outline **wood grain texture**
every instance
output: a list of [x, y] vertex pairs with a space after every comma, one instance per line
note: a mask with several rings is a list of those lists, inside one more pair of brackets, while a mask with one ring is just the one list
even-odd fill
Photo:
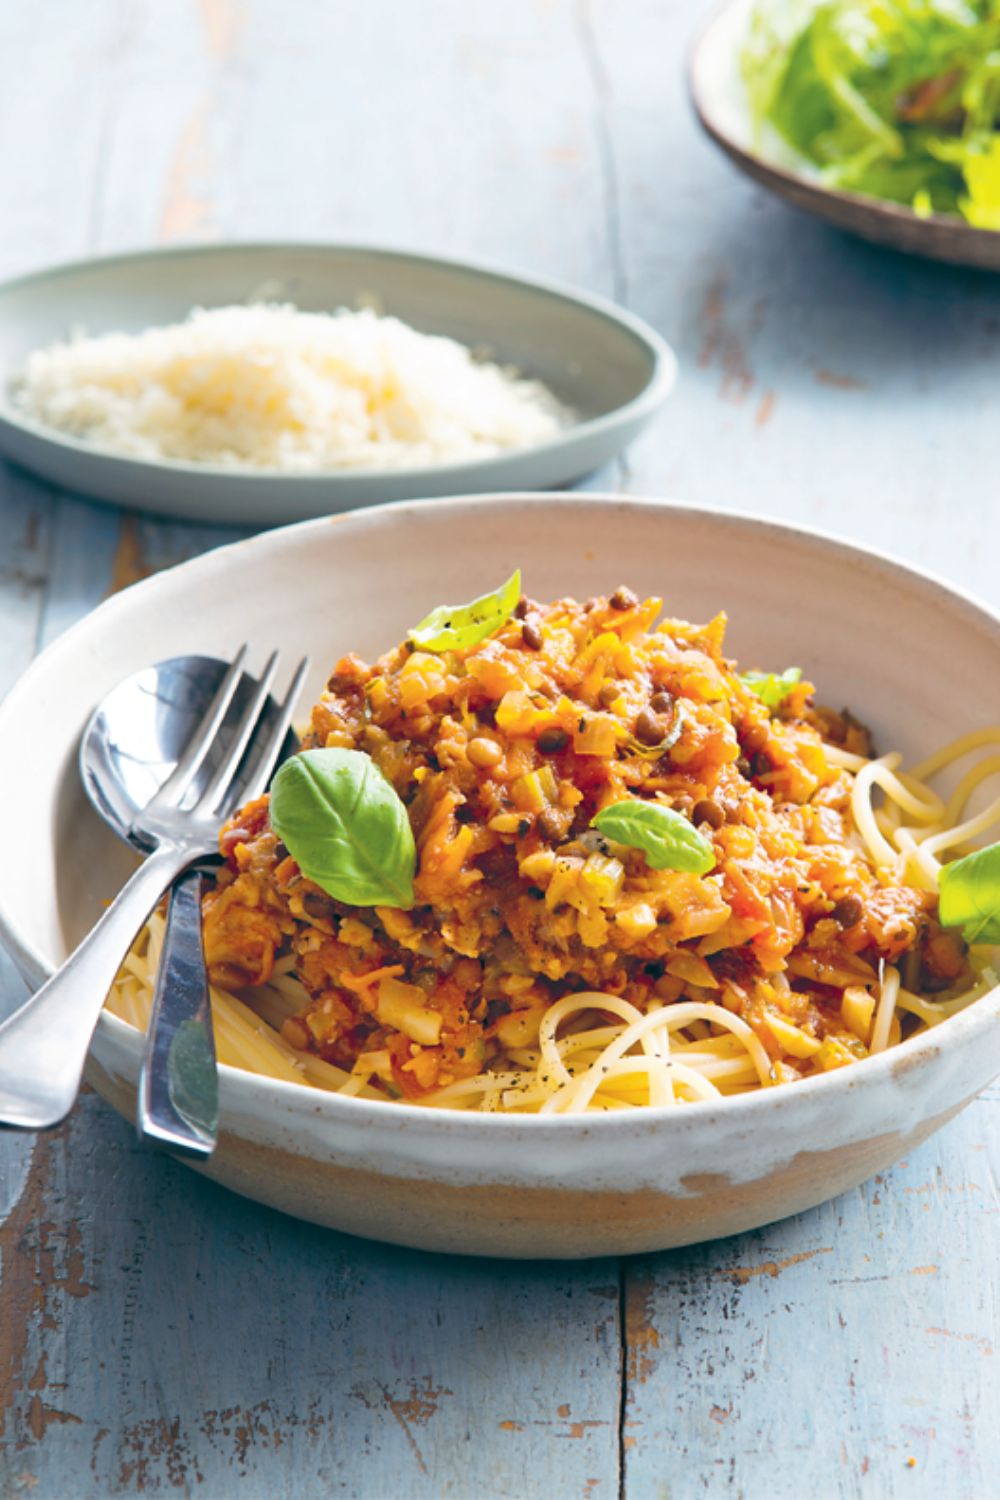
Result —
[[990, 1495], [996, 1483], [989, 1415], [1000, 1400], [1000, 1369], [997, 1362], [996, 1270], [1000, 1241], [996, 1146], [1000, 1092], [995, 1086], [949, 1128], [892, 1171], [808, 1214], [739, 1238], [630, 1263], [626, 1333], [629, 1355], [624, 1477], [626, 1494], [655, 1495], [664, 1475], [661, 1455], [671, 1452], [682, 1483], [669, 1485], [669, 1494], [799, 1497], [807, 1474], [816, 1494], [845, 1496]]
[[613, 1496], [617, 1453], [618, 1286], [615, 1266], [598, 1263], [570, 1270], [457, 1261], [367, 1245], [305, 1226], [219, 1191], [179, 1165], [139, 1153], [128, 1129], [91, 1094], [63, 1131], [41, 1143], [32, 1189], [47, 1218], [29, 1225], [17, 1250], [29, 1317], [18, 1395], [7, 1420], [8, 1484], [21, 1471], [38, 1481], [31, 1492], [65, 1496], [67, 1476], [77, 1476], [72, 1494], [101, 1495], [167, 1490], [214, 1495], [243, 1493], [297, 1496], [368, 1494], [428, 1497], [470, 1495], [470, 1476], [489, 1454], [491, 1495], [530, 1495], [537, 1470], [554, 1444], [568, 1493]]
[[[500, 1265], [406, 1254], [298, 1225], [213, 1188], [179, 1166], [137, 1151], [128, 1128], [89, 1094], [65, 1128], [36, 1141], [0, 1135], [0, 1495], [55, 1500], [152, 1493], [230, 1497], [590, 1497], [940, 1497], [975, 1500], [994, 1492], [997, 1461], [998, 1105], [996, 1088], [892, 1174], [807, 1215], [734, 1240], [615, 1266]], [[682, 0], [439, 0], [434, 6], [313, 4], [306, 0], [43, 0], [0, 10], [0, 200], [5, 205], [0, 275], [77, 255], [175, 239], [283, 237], [377, 240], [499, 261], [615, 296], [653, 321], [676, 346], [683, 373], [671, 406], [622, 466], [589, 482], [798, 519], [895, 551], [997, 600], [994, 426], [1000, 279], [896, 258], [799, 217], [739, 178], [696, 132], [680, 82], [681, 59], [698, 15]], [[0, 469], [0, 693], [48, 641], [115, 589], [238, 534], [122, 516]], [[0, 1013], [20, 1001], [24, 987], [0, 964]]]

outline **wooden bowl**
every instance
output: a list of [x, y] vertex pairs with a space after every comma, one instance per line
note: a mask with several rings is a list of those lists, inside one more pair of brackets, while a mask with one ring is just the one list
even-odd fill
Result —
[[733, 0], [714, 16], [695, 44], [689, 60], [688, 79], [694, 109], [705, 132], [744, 173], [791, 204], [861, 238], [914, 255], [992, 271], [1000, 270], [1000, 232], [975, 227], [956, 215], [919, 216], [902, 205], [827, 187], [820, 181], [811, 165], [797, 157], [772, 131], [763, 144], [756, 141], [740, 68], [740, 59], [754, 0]]
[[[121, 883], [132, 858], [86, 803], [76, 770], [76, 742], [94, 704], [120, 679], [149, 662], [190, 651], [229, 656], [250, 631], [260, 659], [273, 644], [291, 659], [308, 650], [316, 666], [308, 694], [318, 694], [330, 665], [350, 648], [370, 658], [393, 643], [442, 596], [480, 593], [521, 564], [529, 593], [542, 598], [605, 592], [620, 583], [665, 597], [668, 613], [700, 621], [730, 611], [729, 651], [747, 663], [802, 666], [829, 702], [849, 705], [871, 723], [879, 743], [916, 757], [962, 731], [1000, 720], [1000, 618], [955, 591], [892, 561], [816, 534], [739, 516], [615, 496], [485, 496], [402, 504], [279, 530], [206, 555], [118, 594], [47, 649], [0, 707], [0, 765], [7, 858], [0, 862], [0, 934], [28, 979], [36, 982], [60, 963]], [[301, 1217], [366, 1236], [436, 1250], [519, 1257], [582, 1257], [649, 1251], [735, 1233], [810, 1207], [887, 1167], [942, 1125], [1000, 1072], [1000, 989], [932, 1031], [855, 1066], [794, 1085], [727, 1100], [579, 1118], [481, 1115], [348, 1098], [221, 1068], [221, 1143], [205, 1173], [227, 1187]], [[139, 1032], [105, 1011], [95, 1038], [87, 1076], [116, 1109], [132, 1117], [142, 1041]]]

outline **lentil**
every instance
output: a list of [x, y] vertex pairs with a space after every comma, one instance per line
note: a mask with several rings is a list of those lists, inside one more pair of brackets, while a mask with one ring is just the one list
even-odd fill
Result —
[[618, 612], [633, 608], [638, 605], [639, 601], [635, 593], [630, 589], [621, 585], [610, 597], [609, 602], [610, 607]]
[[524, 645], [533, 651], [541, 651], [543, 644], [543, 640], [538, 623], [534, 618], [525, 619], [522, 626], [522, 638]]
[[317, 892], [305, 892], [302, 897], [302, 906], [307, 915], [315, 920], [328, 920], [334, 915], [334, 906], [332, 900], [324, 894]]
[[836, 904], [831, 914], [833, 920], [837, 922], [840, 927], [847, 928], [854, 926], [860, 921], [863, 914], [863, 906], [856, 896], [848, 896]]
[[501, 747], [494, 740], [484, 737], [477, 737], [469, 742], [467, 749], [467, 757], [471, 764], [481, 769], [486, 769], [496, 766], [502, 758], [503, 754]]
[[725, 813], [718, 803], [711, 799], [702, 799], [695, 804], [691, 816], [694, 823], [706, 823], [715, 830], [721, 828], [725, 821]]
[[569, 736], [565, 731], [557, 726], [552, 726], [542, 730], [536, 741], [537, 749], [544, 754], [555, 754], [565, 749], [569, 742]]
[[634, 736], [643, 744], [652, 746], [658, 744], [665, 738], [667, 727], [661, 718], [647, 708], [640, 711], [635, 723]]

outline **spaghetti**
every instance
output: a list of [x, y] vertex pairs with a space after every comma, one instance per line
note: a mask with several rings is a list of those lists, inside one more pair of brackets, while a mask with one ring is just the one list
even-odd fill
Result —
[[[897, 752], [876, 757], [856, 720], [812, 708], [810, 684], [798, 684], [768, 709], [721, 655], [722, 626], [651, 625], [660, 601], [640, 602], [623, 590], [619, 599], [529, 607], [520, 617], [536, 627], [525, 650], [523, 622], [514, 619], [480, 648], [410, 665], [423, 654], [400, 648], [372, 668], [345, 658], [313, 716], [311, 743], [363, 745], [406, 797], [419, 855], [414, 911], [351, 909], [304, 878], [267, 823], [266, 804], [245, 809], [222, 835], [228, 865], [206, 905], [205, 924], [219, 1060], [250, 1072], [369, 1100], [402, 1098], [434, 1108], [558, 1115], [712, 1101], [790, 1082], [874, 1055], [955, 1015], [995, 984], [992, 948], [966, 946], [936, 922], [936, 892], [943, 860], [967, 853], [1000, 823], [1000, 795], [984, 796], [1000, 771], [1000, 725], [964, 736], [908, 770]], [[682, 809], [713, 843], [715, 865], [705, 876], [649, 867], [642, 852], [588, 834], [594, 806], [619, 801], [623, 792]], [[143, 931], [108, 998], [108, 1008], [139, 1031], [147, 1025], [164, 922], [158, 913]], [[652, 703], [664, 719], [682, 717], [683, 731], [662, 751], [644, 714]]]

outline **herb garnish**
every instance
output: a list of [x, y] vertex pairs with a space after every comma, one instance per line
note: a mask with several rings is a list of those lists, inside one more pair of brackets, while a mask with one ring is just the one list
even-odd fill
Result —
[[678, 741], [686, 723], [686, 711], [682, 701], [675, 704], [673, 721], [663, 740], [653, 745], [647, 745], [633, 735], [628, 737], [627, 746], [631, 752], [647, 760], [656, 760], [666, 754]]
[[287, 760], [275, 776], [270, 793], [270, 824], [306, 877], [335, 899], [354, 906], [386, 906], [408, 910], [414, 904], [413, 883], [416, 864], [415, 844], [406, 808], [389, 781], [371, 758], [360, 751], [336, 748], [309, 749]]
[[716, 864], [712, 846], [682, 814], [660, 803], [636, 799], [624, 799], [602, 809], [591, 821], [591, 826], [615, 842], [640, 849], [645, 853], [647, 864], [654, 869], [670, 869], [705, 874]]
[[749, 671], [740, 675], [741, 682], [763, 702], [765, 706], [774, 711], [789, 695], [802, 676], [801, 668], [790, 667], [780, 674]]
[[442, 605], [431, 611], [418, 625], [408, 632], [409, 639], [422, 650], [439, 653], [451, 650], [468, 650], [485, 640], [509, 620], [519, 599], [521, 590], [521, 574], [518, 568], [500, 588], [463, 605]]
[[945, 927], [961, 927], [966, 943], [1000, 944], [1000, 844], [993, 844], [943, 867], [939, 879], [939, 919]]

